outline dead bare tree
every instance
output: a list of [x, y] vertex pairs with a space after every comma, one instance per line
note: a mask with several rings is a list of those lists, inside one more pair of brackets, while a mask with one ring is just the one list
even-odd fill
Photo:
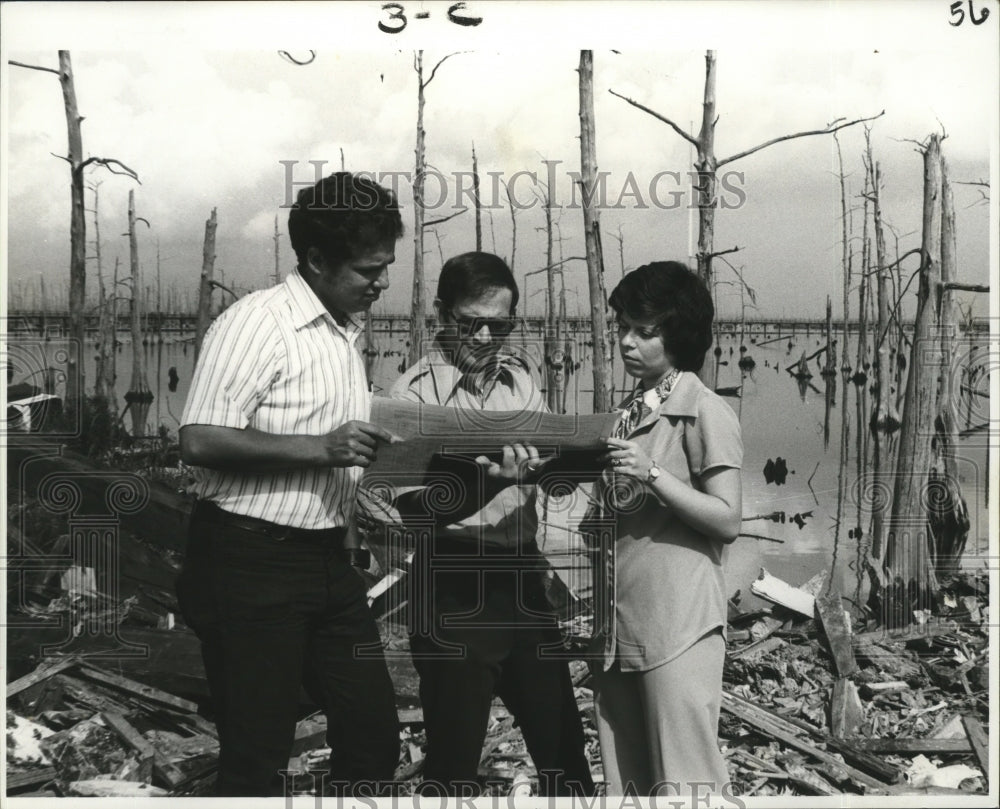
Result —
[[99, 188], [101, 183], [97, 182], [91, 186], [94, 196], [94, 207], [91, 211], [94, 217], [94, 257], [96, 261], [98, 281], [98, 340], [95, 373], [95, 398], [106, 406], [110, 401], [114, 387], [115, 341], [115, 326], [112, 310], [112, 298], [118, 291], [113, 287], [109, 296], [104, 282], [99, 210]]
[[145, 366], [145, 357], [142, 344], [140, 292], [141, 288], [141, 279], [136, 224], [141, 221], [149, 228], [149, 221], [135, 215], [134, 191], [130, 190], [128, 202], [128, 234], [130, 250], [131, 299], [132, 373], [129, 389], [124, 396], [132, 417], [134, 437], [144, 436], [146, 419], [153, 396], [148, 383]]
[[[780, 142], [808, 136], [831, 134], [844, 128], [880, 117], [884, 111], [875, 116], [844, 122], [838, 119], [824, 128], [779, 136], [750, 148], [721, 159], [716, 157], [714, 151], [715, 128], [718, 118], [716, 111], [716, 52], [709, 50], [706, 54], [706, 75], [703, 100], [703, 113], [700, 131], [697, 136], [686, 131], [669, 118], [632, 99], [610, 90], [612, 94], [669, 126], [680, 136], [693, 145], [698, 155], [693, 177], [699, 213], [699, 234], [696, 258], [697, 270], [709, 289], [713, 288], [712, 259], [718, 255], [714, 248], [714, 220], [716, 207], [717, 169]], [[711, 370], [706, 363], [702, 370], [702, 379], [710, 379]]]
[[81, 125], [83, 118], [78, 111], [70, 52], [61, 49], [58, 53], [59, 69], [27, 64], [8, 59], [9, 64], [33, 70], [52, 73], [58, 76], [62, 90], [68, 134], [68, 155], [62, 158], [70, 164], [71, 172], [70, 267], [69, 332], [70, 342], [67, 352], [66, 397], [70, 412], [79, 412], [79, 401], [85, 394], [85, 377], [83, 364], [80, 360], [85, 338], [86, 267], [86, 230], [84, 192], [84, 170], [91, 165], [100, 165], [115, 174], [123, 174], [138, 182], [138, 174], [117, 159], [95, 157], [83, 158]]
[[581, 50], [579, 66], [579, 109], [581, 141], [581, 175], [582, 199], [593, 346], [593, 408], [595, 413], [611, 411], [612, 405], [612, 346], [609, 332], [607, 298], [605, 286], [603, 252], [601, 244], [599, 214], [594, 198], [597, 187], [597, 168], [593, 89], [593, 51]]
[[[415, 158], [415, 169], [413, 183], [414, 213], [414, 261], [411, 306], [412, 313], [407, 364], [412, 365], [418, 361], [421, 355], [426, 329], [426, 293], [424, 281], [424, 229], [429, 223], [425, 223], [424, 191], [427, 168], [425, 140], [426, 134], [423, 126], [426, 88], [430, 85], [442, 64], [458, 52], [446, 55], [436, 63], [425, 81], [423, 62], [423, 50], [418, 50], [414, 55], [413, 68], [417, 75], [417, 112]], [[453, 217], [446, 217], [439, 222]]]
[[274, 274], [273, 279], [275, 286], [281, 282], [280, 269], [280, 241], [278, 217], [276, 214], [274, 221], [274, 232], [273, 236], [274, 250]]
[[205, 234], [203, 246], [203, 261], [200, 279], [197, 312], [195, 344], [195, 356], [196, 362], [205, 334], [208, 329], [211, 319], [211, 300], [213, 285], [214, 262], [216, 257], [215, 250], [215, 244], [217, 225], [217, 209], [213, 208], [210, 216], [205, 225]]
[[482, 210], [480, 192], [480, 178], [478, 170], [478, 162], [474, 143], [473, 141], [472, 148], [473, 182], [475, 212], [476, 252], [482, 252], [482, 229], [481, 212]]
[[957, 329], [954, 308], [953, 289], [956, 273], [956, 237], [954, 200], [948, 176], [947, 161], [941, 156], [942, 191], [941, 244], [941, 281], [935, 293], [940, 338], [941, 374], [935, 421], [934, 459], [931, 467], [928, 486], [937, 494], [928, 505], [936, 575], [940, 578], [957, 573], [967, 540], [970, 524], [968, 509], [960, 487], [956, 451], [959, 437], [954, 402], [954, 376], [958, 369], [954, 367], [954, 343]]
[[511, 250], [509, 266], [513, 273], [515, 266], [517, 239], [517, 209], [508, 183], [503, 183], [508, 201], [512, 226], [512, 235]]
[[928, 478], [932, 463], [931, 447], [937, 398], [935, 390], [938, 369], [927, 363], [926, 352], [937, 340], [935, 303], [931, 296], [941, 280], [941, 172], [940, 135], [930, 135], [923, 147], [924, 183], [921, 263], [918, 272], [917, 305], [900, 435], [891, 511], [886, 542], [881, 597], [882, 618], [888, 625], [904, 625], [912, 622], [915, 609], [929, 609], [938, 586], [934, 569], [927, 511]]

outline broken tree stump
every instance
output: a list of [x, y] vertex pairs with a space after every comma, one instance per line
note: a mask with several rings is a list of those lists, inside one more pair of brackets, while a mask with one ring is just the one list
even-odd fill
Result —
[[815, 598], [815, 607], [829, 644], [838, 677], [845, 678], [858, 670], [851, 643], [851, 629], [848, 622], [848, 618], [843, 608], [841, 594], [837, 589], [832, 588], [824, 595]]

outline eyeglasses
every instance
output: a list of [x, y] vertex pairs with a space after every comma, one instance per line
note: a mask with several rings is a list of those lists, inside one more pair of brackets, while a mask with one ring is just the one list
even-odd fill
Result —
[[506, 337], [515, 329], [516, 320], [511, 318], [464, 317], [452, 315], [454, 321], [460, 334], [465, 337], [477, 334], [485, 326], [494, 337]]

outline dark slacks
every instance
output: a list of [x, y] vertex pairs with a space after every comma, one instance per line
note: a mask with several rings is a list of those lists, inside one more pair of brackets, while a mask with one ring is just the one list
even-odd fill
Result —
[[330, 544], [276, 538], [200, 518], [196, 513], [192, 520], [186, 559], [177, 586], [182, 615], [199, 637], [220, 738], [220, 758], [216, 794], [223, 796], [281, 796], [296, 724], [301, 686], [324, 711], [328, 720], [327, 740], [331, 750], [331, 781], [391, 781], [399, 758], [398, 723], [393, 686], [385, 664], [377, 627], [367, 605], [365, 583]]
[[585, 739], [566, 660], [552, 655], [561, 649], [560, 632], [545, 598], [540, 570], [515, 569], [533, 561], [483, 557], [471, 559], [465, 569], [454, 569], [454, 557], [446, 569], [440, 563], [441, 558], [418, 553], [410, 580], [410, 648], [420, 679], [420, 695], [427, 737], [424, 780], [438, 782], [449, 794], [461, 793], [460, 782], [476, 782], [494, 695], [500, 697], [519, 725], [538, 775], [541, 795], [593, 794], [594, 786], [584, 749]]

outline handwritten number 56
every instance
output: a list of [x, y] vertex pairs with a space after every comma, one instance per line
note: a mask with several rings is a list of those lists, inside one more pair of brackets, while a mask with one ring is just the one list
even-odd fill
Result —
[[[965, 19], [965, 13], [962, 0], [956, 0], [956, 2], [951, 2], [950, 9], [952, 19], [948, 23], [954, 27], [962, 25]], [[969, 11], [968, 16], [974, 25], [979, 25], [986, 21], [990, 14], [990, 9], [984, 6], [981, 10], [981, 14], [977, 17], [974, 5], [973, 0], [968, 0], [968, 5]]]

